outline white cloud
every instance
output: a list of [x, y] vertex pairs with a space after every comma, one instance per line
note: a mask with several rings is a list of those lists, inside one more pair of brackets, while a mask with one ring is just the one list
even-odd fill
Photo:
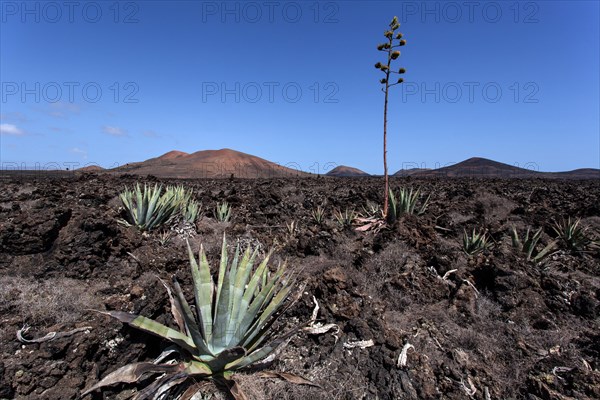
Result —
[[103, 132], [109, 135], [118, 137], [122, 137], [127, 136], [127, 131], [121, 128], [113, 126], [103, 126], [102, 128]]
[[79, 105], [74, 103], [57, 102], [50, 104], [50, 110], [49, 114], [54, 117], [61, 118], [67, 118], [71, 115], [79, 115], [81, 108]]
[[143, 136], [150, 138], [159, 138], [160, 136], [159, 134], [152, 130], [147, 130], [143, 132], [142, 131]]
[[1, 113], [0, 116], [0, 120], [8, 121], [24, 123], [22, 122], [28, 122], [28, 118], [23, 114], [19, 112], [11, 112], [7, 113]]
[[0, 134], [3, 135], [21, 136], [25, 134], [25, 132], [17, 127], [16, 125], [10, 124], [0, 124]]
[[34, 110], [54, 118], [64, 119], [68, 119], [72, 116], [76, 116], [80, 114], [82, 108], [79, 104], [60, 101], [54, 103], [50, 103], [46, 105], [35, 107]]
[[87, 159], [88, 153], [87, 151], [76, 147], [75, 147], [68, 150], [72, 153], [80, 156], [84, 159]]
[[70, 133], [74, 132], [70, 129], [68, 128], [59, 127], [55, 126], [51, 126], [47, 128], [51, 131], [61, 133]]

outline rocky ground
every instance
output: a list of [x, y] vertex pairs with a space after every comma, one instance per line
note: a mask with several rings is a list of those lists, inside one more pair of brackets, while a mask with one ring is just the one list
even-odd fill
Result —
[[[90, 310], [118, 310], [135, 312], [171, 324], [168, 298], [158, 279], [177, 275], [187, 289], [191, 285], [184, 235], [197, 248], [202, 242], [212, 263], [216, 264], [223, 232], [229, 240], [262, 245], [265, 250], [276, 246], [275, 262], [286, 259], [289, 266], [307, 284], [302, 297], [283, 321], [291, 324], [311, 319], [314, 295], [320, 305], [319, 322], [338, 325], [339, 330], [315, 336], [301, 331], [281, 353], [270, 369], [291, 372], [314, 381], [322, 387], [301, 386], [244, 373], [239, 382], [250, 399], [600, 399], [600, 251], [574, 252], [562, 248], [537, 265], [512, 249], [509, 228], [543, 227], [542, 244], [553, 240], [552, 221], [566, 216], [577, 217], [593, 232], [600, 233], [600, 185], [598, 181], [435, 179], [392, 179], [392, 187], [414, 187], [431, 196], [431, 204], [423, 216], [402, 216], [395, 225], [376, 232], [361, 233], [336, 223], [333, 210], [351, 208], [360, 211], [369, 201], [381, 202], [382, 179], [316, 178], [268, 180], [214, 180], [170, 181], [192, 187], [205, 209], [194, 229], [174, 233], [167, 241], [157, 233], [144, 234], [116, 222], [123, 216], [117, 194], [127, 185], [133, 185], [138, 177], [66, 174], [62, 176], [2, 176], [0, 184], [0, 399], [75, 399], [81, 391], [115, 369], [130, 362], [153, 359], [168, 344]], [[470, 258], [461, 250], [463, 230], [487, 228], [494, 244], [489, 250]], [[126, 385], [87, 396], [94, 399], [123, 399], [136, 388]], [[233, 221], [217, 223], [211, 210], [222, 200], [233, 205]], [[15, 334], [26, 325], [31, 328], [22, 335], [30, 340], [57, 331], [57, 338], [40, 343], [22, 343]], [[324, 222], [317, 225], [311, 214], [318, 204], [327, 210]], [[224, 398], [213, 385], [203, 385], [204, 398]], [[348, 343], [371, 340], [373, 346], [348, 348]], [[399, 355], [406, 345], [406, 366], [398, 366]], [[295, 230], [287, 228], [294, 220]]]

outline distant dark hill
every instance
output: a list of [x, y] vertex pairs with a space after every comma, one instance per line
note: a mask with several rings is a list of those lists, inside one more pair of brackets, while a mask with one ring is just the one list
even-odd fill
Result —
[[393, 174], [393, 176], [403, 177], [406, 176], [411, 176], [419, 174], [430, 170], [431, 169], [417, 168], [413, 168], [411, 169], [402, 169]]
[[600, 179], [600, 169], [586, 168], [578, 169], [570, 171], [562, 172], [547, 173], [545, 174], [555, 178], [568, 179]]
[[450, 166], [431, 170], [418, 170], [418, 169], [398, 171], [395, 176], [436, 177], [468, 177], [491, 178], [545, 178], [568, 179], [600, 179], [600, 170], [591, 168], [562, 172], [541, 172], [517, 167], [507, 164], [483, 158], [475, 157]]
[[341, 165], [336, 167], [327, 173], [326, 174], [327, 176], [342, 177], [354, 177], [365, 176], [369, 176], [371, 175], [359, 169], [351, 167]]
[[483, 158], [475, 157], [450, 166], [437, 169], [418, 172], [413, 176], [434, 176], [457, 177], [474, 177], [497, 178], [527, 178], [542, 177], [540, 172], [530, 170], [517, 167], [507, 164]]
[[158, 157], [141, 162], [131, 163], [111, 170], [112, 172], [145, 175], [152, 175], [163, 178], [178, 178], [182, 179], [201, 178], [227, 178], [232, 176], [242, 178], [267, 178], [280, 177], [309, 176], [309, 174], [281, 166], [277, 164], [255, 156], [229, 149], [209, 150], [200, 151], [190, 154], [178, 151], [171, 151]]
[[105, 168], [95, 165], [92, 165], [88, 166], [77, 169], [78, 172], [101, 172], [105, 171]]

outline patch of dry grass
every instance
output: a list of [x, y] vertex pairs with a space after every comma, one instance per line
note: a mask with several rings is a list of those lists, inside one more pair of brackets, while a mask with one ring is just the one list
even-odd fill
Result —
[[53, 278], [42, 281], [37, 281], [32, 278], [9, 276], [2, 276], [0, 280], [0, 309], [4, 315], [16, 315], [25, 323], [33, 325], [52, 325], [62, 323], [71, 323], [80, 319], [87, 309], [100, 307], [99, 299], [94, 296], [95, 290], [77, 280], [65, 278]]

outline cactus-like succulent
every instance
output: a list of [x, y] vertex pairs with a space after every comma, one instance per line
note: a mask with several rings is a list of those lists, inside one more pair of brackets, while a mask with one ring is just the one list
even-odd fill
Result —
[[168, 185], [163, 192], [162, 186], [156, 185], [153, 188], [146, 185], [142, 188], [138, 182], [133, 189], [126, 188], [119, 196], [126, 213], [126, 220], [118, 221], [125, 225], [138, 227], [141, 231], [150, 231], [159, 228], [170, 221], [181, 214], [186, 222], [194, 223], [198, 214], [199, 205], [196, 201], [192, 199], [192, 192], [187, 190], [182, 186], [173, 187]]
[[551, 242], [542, 249], [538, 251], [537, 246], [542, 234], [542, 228], [540, 228], [531, 235], [531, 229], [528, 227], [526, 232], [523, 238], [520, 237], [515, 227], [512, 227], [510, 232], [513, 248], [520, 252], [524, 253], [528, 261], [539, 262], [543, 260], [547, 256], [556, 248], [557, 242], [555, 241]]
[[397, 197], [391, 189], [389, 193], [390, 201], [388, 213], [388, 222], [393, 223], [396, 219], [396, 218], [402, 214], [411, 214], [419, 216], [425, 213], [429, 205], [430, 201], [431, 195], [427, 196], [420, 208], [417, 208], [417, 203], [419, 199], [420, 190], [418, 188], [415, 192], [413, 189], [400, 188]]
[[463, 236], [463, 240], [462, 249], [468, 256], [472, 256], [480, 253], [490, 248], [492, 244], [489, 241], [489, 239], [485, 230], [478, 231], [474, 228], [471, 235], [464, 231]]
[[222, 203], [218, 203], [216, 206], [214, 214], [216, 218], [219, 222], [229, 222], [231, 218], [231, 206], [225, 201]]
[[555, 233], [557, 238], [563, 245], [566, 249], [577, 252], [587, 250], [588, 248], [597, 246], [599, 242], [595, 242], [590, 235], [589, 228], [580, 226], [581, 218], [573, 219], [569, 217], [566, 219], [564, 218], [559, 221], [555, 220], [552, 228]]
[[[154, 382], [136, 394], [135, 399], [182, 398], [174, 397], [179, 385], [193, 382], [193, 378], [218, 380], [234, 394], [240, 389], [231, 378], [234, 372], [250, 367], [271, 355], [296, 332], [297, 328], [282, 334], [273, 328], [273, 324], [294, 302], [290, 295], [296, 289], [295, 280], [286, 273], [284, 264], [271, 273], [268, 266], [271, 253], [267, 254], [260, 264], [256, 265], [258, 251], [249, 248], [241, 253], [238, 245], [232, 259], [228, 255], [226, 241], [224, 236], [217, 276], [213, 278], [205, 252], [201, 249], [197, 260], [188, 243], [195, 308], [189, 304], [185, 294], [174, 276], [171, 285], [164, 282], [177, 330], [144, 316], [118, 311], [101, 312], [133, 327], [172, 342], [177, 348], [163, 353], [156, 362], [138, 362], [119, 368], [82, 393], [82, 397], [98, 389], [119, 383], [134, 383], [154, 376]], [[237, 395], [235, 399], [245, 399], [245, 396]]]

